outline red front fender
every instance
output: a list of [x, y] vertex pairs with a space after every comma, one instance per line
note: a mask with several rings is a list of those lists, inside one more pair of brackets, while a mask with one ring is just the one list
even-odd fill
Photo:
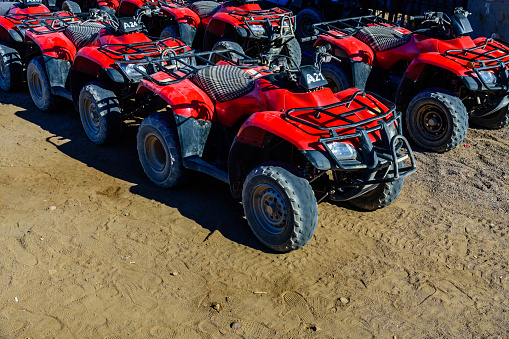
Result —
[[237, 134], [237, 140], [246, 143], [261, 147], [267, 132], [271, 133], [289, 142], [299, 149], [304, 150], [323, 150], [323, 148], [318, 141], [318, 136], [307, 133], [304, 130], [289, 122], [283, 118], [284, 114], [278, 111], [265, 111], [253, 114], [246, 120]]
[[183, 23], [194, 26], [197, 26], [201, 21], [200, 17], [193, 11], [186, 7], [182, 7], [176, 8], [167, 6], [163, 6], [160, 10], [162, 14], [175, 18], [176, 22]]
[[407, 77], [413, 80], [417, 80], [426, 65], [430, 65], [447, 70], [459, 76], [476, 76], [473, 72], [457, 62], [436, 52], [430, 52], [428, 53], [424, 53], [415, 58], [412, 62], [407, 69], [406, 73]]
[[[156, 94], [167, 102], [171, 107], [175, 114], [202, 120], [212, 121], [216, 120], [214, 105], [208, 95], [188, 79], [179, 82], [168, 86], [162, 86], [150, 81], [143, 79], [138, 86], [137, 93], [152, 92]], [[169, 78], [162, 72], [151, 75], [158, 80], [167, 79]]]
[[345, 57], [371, 65], [373, 64], [374, 58], [374, 53], [372, 49], [368, 45], [356, 38], [352, 37], [345, 38], [341, 39], [337, 39], [331, 36], [322, 34], [318, 38], [314, 45], [315, 47], [324, 45], [329, 43], [332, 47], [334, 51], [334, 55], [340, 57]]
[[145, 5], [145, 2], [141, 0], [122, 0], [120, 3], [118, 10], [121, 15], [126, 16], [134, 16], [137, 9], [138, 9]]

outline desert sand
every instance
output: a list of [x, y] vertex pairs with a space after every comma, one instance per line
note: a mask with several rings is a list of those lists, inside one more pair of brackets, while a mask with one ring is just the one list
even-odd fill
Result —
[[190, 185], [173, 191], [156, 188], [146, 177], [138, 161], [135, 141], [137, 126], [134, 120], [125, 128], [121, 142], [105, 147], [93, 145], [85, 136], [78, 117], [70, 105], [55, 113], [42, 113], [34, 107], [27, 92], [0, 95], [0, 338], [421, 338], [495, 338], [508, 336], [509, 282], [509, 128], [493, 132], [471, 128], [463, 145], [446, 154], [416, 153], [419, 171], [406, 179], [402, 194], [391, 206], [374, 212], [361, 212], [348, 205], [323, 201], [319, 206], [318, 228], [312, 240], [303, 248], [286, 254], [271, 253], [256, 240], [243, 216], [242, 204], [231, 198], [227, 185], [198, 173]]

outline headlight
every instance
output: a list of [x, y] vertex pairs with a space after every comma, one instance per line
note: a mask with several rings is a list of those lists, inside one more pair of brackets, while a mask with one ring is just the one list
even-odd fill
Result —
[[255, 35], [263, 35], [265, 33], [265, 29], [262, 25], [258, 25], [254, 24], [249, 26]]
[[487, 84], [495, 84], [497, 80], [497, 79], [494, 73], [487, 71], [479, 71], [479, 75], [483, 81]]
[[138, 77], [142, 76], [142, 74], [136, 70], [135, 65], [141, 70], [146, 73], [147, 72], [145, 67], [142, 65], [138, 65], [134, 63], [132, 64], [121, 64], [120, 66], [124, 71], [128, 77]]
[[351, 145], [347, 143], [337, 142], [328, 142], [330, 143], [326, 143], [326, 146], [338, 161], [345, 160], [352, 160], [357, 158], [357, 153], [354, 147]]

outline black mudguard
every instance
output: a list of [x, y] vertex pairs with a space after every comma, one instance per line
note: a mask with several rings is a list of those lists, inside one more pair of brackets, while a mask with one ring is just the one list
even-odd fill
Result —
[[201, 120], [176, 114], [174, 114], [176, 124], [179, 136], [182, 158], [194, 156], [202, 157], [205, 146], [212, 124], [210, 121]]

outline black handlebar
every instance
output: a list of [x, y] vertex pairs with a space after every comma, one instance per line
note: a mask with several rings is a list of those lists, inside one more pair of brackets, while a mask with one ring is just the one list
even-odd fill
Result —
[[419, 16], [409, 16], [409, 20], [411, 21], [416, 20], [426, 19], [426, 16], [422, 15], [417, 15]]
[[238, 64], [240, 65], [253, 64], [257, 64], [261, 63], [261, 60], [257, 58], [246, 58], [244, 59], [238, 59]]
[[314, 36], [305, 37], [299, 40], [302, 42], [305, 42], [313, 40], [316, 40], [318, 37], [318, 35], [312, 35]]

